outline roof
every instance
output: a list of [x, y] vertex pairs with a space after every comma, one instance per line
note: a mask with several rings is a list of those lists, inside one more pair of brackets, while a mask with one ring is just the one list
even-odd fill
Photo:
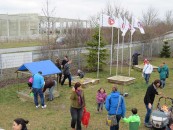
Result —
[[29, 73], [33, 75], [34, 74], [38, 73], [38, 71], [42, 71], [42, 75], [44, 76], [48, 75], [57, 74], [61, 73], [61, 72], [51, 60], [43, 60], [45, 61], [41, 61], [26, 63], [19, 67], [17, 71], [16, 72], [26, 73], [30, 74]]

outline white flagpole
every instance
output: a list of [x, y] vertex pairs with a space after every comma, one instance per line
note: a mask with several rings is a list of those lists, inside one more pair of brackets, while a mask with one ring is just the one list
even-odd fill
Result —
[[118, 74], [118, 60], [119, 48], [119, 28], [118, 30], [118, 39], [117, 52], [117, 62], [116, 73], [116, 77]]
[[100, 37], [101, 27], [99, 25], [99, 39], [98, 52], [98, 60], [97, 73], [97, 79], [99, 76], [99, 67], [100, 55]]
[[130, 77], [131, 64], [131, 56], [132, 58], [131, 54], [132, 56], [131, 52], [132, 40], [132, 34], [131, 32], [131, 36], [130, 47], [130, 52], [129, 65], [129, 75]]
[[123, 68], [122, 70], [123, 64], [123, 62], [124, 58], [123, 60], [124, 52], [124, 37], [123, 35], [122, 44], [122, 56], [121, 69], [121, 74], [122, 72]]
[[111, 48], [110, 54], [111, 52], [110, 56], [111, 54], [110, 63], [110, 76], [112, 73], [112, 51], [113, 47], [112, 49], [113, 45], [113, 26], [112, 28], [112, 37], [111, 42], [111, 46], [110, 50]]

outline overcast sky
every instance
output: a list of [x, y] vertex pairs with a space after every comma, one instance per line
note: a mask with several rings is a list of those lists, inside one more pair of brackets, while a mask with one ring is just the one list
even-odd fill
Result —
[[[87, 19], [91, 16], [95, 15], [96, 14], [105, 8], [106, 3], [109, 1], [110, 3], [117, 4], [133, 13], [135, 16], [140, 18], [143, 10], [144, 11], [148, 9], [148, 8], [152, 6], [154, 8], [159, 11], [160, 17], [164, 15], [164, 13], [168, 10], [173, 10], [173, 0], [49, 0], [50, 2], [50, 7], [51, 11], [54, 7], [55, 9], [53, 15], [58, 17], [67, 18]], [[46, 0], [0, 0], [0, 14], [4, 14], [29, 13], [34, 13], [43, 14], [41, 10], [44, 6]]]

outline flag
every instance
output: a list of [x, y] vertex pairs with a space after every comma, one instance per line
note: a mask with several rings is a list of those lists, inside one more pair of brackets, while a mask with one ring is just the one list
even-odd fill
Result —
[[126, 32], [130, 29], [130, 24], [128, 20], [124, 17], [124, 22], [122, 27], [123, 29], [122, 33], [123, 31], [122, 36], [125, 36]]
[[138, 28], [142, 34], [145, 34], [145, 31], [144, 31], [142, 23], [136, 18], [134, 17], [132, 17], [132, 26]]
[[99, 24], [101, 28], [102, 26], [105, 27], [116, 27], [117, 25], [117, 20], [113, 15], [113, 17], [103, 14], [101, 14], [100, 16], [100, 20]]
[[130, 26], [131, 35], [133, 35], [133, 34], [136, 30], [130, 23], [129, 27]]
[[118, 19], [119, 27], [122, 32], [123, 32], [123, 29], [125, 25], [123, 20], [119, 14]]

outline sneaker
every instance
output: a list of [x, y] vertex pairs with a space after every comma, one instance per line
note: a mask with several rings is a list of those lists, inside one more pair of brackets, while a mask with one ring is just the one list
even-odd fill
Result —
[[41, 107], [43, 108], [42, 109], [46, 108], [48, 106], [45, 105]]
[[145, 123], [145, 126], [148, 128], [152, 128], [152, 125], [149, 123]]
[[39, 108], [40, 106], [41, 105], [37, 105], [36, 108]]

